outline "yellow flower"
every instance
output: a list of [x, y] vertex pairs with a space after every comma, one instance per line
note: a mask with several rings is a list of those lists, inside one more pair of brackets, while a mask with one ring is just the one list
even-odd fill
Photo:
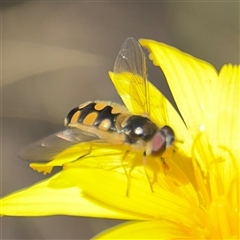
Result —
[[[11, 216], [42, 216], [59, 214], [136, 220], [108, 230], [94, 238], [101, 239], [204, 239], [239, 239], [239, 161], [240, 151], [238, 139], [240, 135], [240, 66], [224, 65], [219, 73], [209, 64], [169, 46], [155, 41], [142, 39], [140, 43], [150, 51], [150, 57], [154, 64], [160, 67], [165, 75], [181, 116], [177, 113], [166, 99], [152, 84], [148, 84], [151, 111], [150, 118], [159, 125], [167, 124], [173, 128], [176, 134], [176, 141], [175, 146], [166, 152], [164, 158], [169, 170], [159, 160], [159, 156], [149, 155], [145, 166], [142, 161], [142, 156], [140, 152], [130, 150], [127, 155], [128, 146], [114, 145], [103, 143], [81, 143], [59, 154], [57, 158], [46, 164], [32, 164], [31, 167], [41, 172], [50, 172], [53, 166], [63, 166], [63, 170], [54, 176], [29, 188], [9, 195], [1, 199], [1, 214]], [[109, 74], [128, 109], [135, 115], [140, 107], [134, 97], [138, 93], [139, 87], [133, 92], [128, 92], [128, 86], [129, 82], [121, 83], [114, 81], [114, 73]], [[78, 162], [73, 160], [85, 154]], [[143, 81], [139, 77], [139, 84]]]

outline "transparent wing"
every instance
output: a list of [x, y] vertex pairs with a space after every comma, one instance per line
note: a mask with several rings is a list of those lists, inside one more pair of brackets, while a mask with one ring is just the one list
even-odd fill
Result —
[[72, 146], [81, 142], [86, 142], [94, 140], [99, 139], [96, 135], [84, 132], [82, 130], [75, 128], [67, 128], [57, 133], [49, 136], [39, 141], [28, 146], [21, 151], [18, 155], [21, 159], [26, 160], [32, 162], [45, 162], [53, 160], [56, 155], [57, 155], [66, 149]]
[[131, 113], [135, 114], [139, 114], [148, 116], [150, 111], [148, 98], [149, 100], [148, 90], [147, 75], [146, 60], [144, 52], [142, 48], [136, 39], [129, 37], [124, 42], [119, 52], [115, 62], [114, 69], [114, 83], [120, 96], [127, 107]]

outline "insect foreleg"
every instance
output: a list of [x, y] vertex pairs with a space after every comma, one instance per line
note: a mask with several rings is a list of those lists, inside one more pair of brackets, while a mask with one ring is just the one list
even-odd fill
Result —
[[147, 159], [146, 152], [144, 152], [143, 155], [143, 163], [144, 171], [146, 175], [147, 179], [149, 183], [151, 192], [155, 192], [153, 190], [153, 185], [147, 172], [146, 166], [147, 164]]

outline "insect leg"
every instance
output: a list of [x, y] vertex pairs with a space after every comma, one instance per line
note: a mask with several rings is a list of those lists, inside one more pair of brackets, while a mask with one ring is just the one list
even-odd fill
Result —
[[131, 181], [130, 174], [131, 168], [128, 174], [126, 167], [124, 163], [124, 161], [129, 152], [129, 150], [126, 150], [126, 151], [123, 156], [121, 163], [124, 171], [127, 178], [127, 184], [126, 197], [129, 197], [130, 181]]
[[90, 146], [88, 151], [82, 155], [78, 157], [75, 161], [79, 160], [87, 156], [91, 153], [92, 149], [92, 143], [90, 142], [89, 146], [90, 144]]
[[160, 157], [162, 163], [162, 167], [165, 177], [167, 175], [166, 172], [166, 171], [170, 169], [168, 165], [166, 163], [164, 158], [162, 157]]
[[155, 192], [153, 190], [153, 185], [147, 172], [146, 166], [147, 164], [147, 159], [146, 152], [144, 152], [143, 155], [143, 163], [144, 169], [147, 179], [149, 183], [151, 192]]
[[[160, 158], [162, 163], [163, 169], [165, 175], [166, 177], [166, 171], [170, 170], [170, 168], [165, 161], [165, 159], [169, 158], [173, 158], [174, 155], [176, 151], [175, 150], [175, 149], [172, 149], [171, 153], [169, 153], [171, 154], [166, 156], [165, 154], [165, 157], [161, 156]], [[175, 148], [177, 147], [173, 145], [174, 148]]]

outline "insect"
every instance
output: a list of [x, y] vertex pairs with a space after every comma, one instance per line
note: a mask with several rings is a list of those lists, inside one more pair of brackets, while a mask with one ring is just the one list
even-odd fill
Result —
[[[116, 80], [121, 84], [121, 81], [129, 81], [130, 85], [130, 88], [136, 88], [137, 82], [139, 82], [138, 77], [139, 75], [142, 79], [142, 91], [144, 95], [144, 99], [142, 110], [139, 115], [133, 115], [124, 108], [115, 103], [107, 102], [101, 102], [97, 101], [93, 102], [88, 102], [77, 107], [71, 110], [65, 119], [65, 124], [66, 126], [80, 129], [85, 132], [93, 133], [100, 138], [115, 144], [121, 144], [128, 143], [134, 148], [142, 148], [144, 155], [149, 155], [157, 152], [160, 156], [169, 146], [171, 146], [174, 140], [174, 132], [170, 126], [164, 126], [160, 128], [152, 121], [148, 117], [150, 112], [149, 97], [146, 68], [146, 62], [145, 55], [138, 41], [131, 37], [126, 39], [115, 61], [114, 70]], [[119, 73], [124, 75], [124, 73], [131, 73], [122, 78], [117, 77]]]
[[[174, 132], [172, 128], [166, 125], [161, 128], [149, 118], [151, 105], [150, 103], [151, 93], [148, 88], [146, 61], [145, 55], [138, 41], [131, 37], [126, 39], [116, 59], [114, 67], [115, 81], [124, 88], [127, 82], [129, 97], [126, 99], [133, 98], [133, 100], [139, 103], [139, 109], [134, 114], [123, 106], [112, 102], [96, 101], [90, 101], [72, 109], [67, 115], [64, 121], [66, 129], [58, 133], [44, 139], [24, 150], [20, 155], [21, 158], [28, 160], [32, 162], [37, 161], [49, 161], [61, 151], [69, 146], [85, 141], [90, 141], [98, 139], [114, 144], [128, 144], [131, 148], [141, 150], [144, 158], [148, 155], [155, 154], [162, 155], [166, 149], [172, 145], [174, 141]], [[131, 92], [137, 89], [141, 96], [131, 95]]]
[[174, 133], [171, 127], [167, 126], [160, 128], [148, 118], [140, 115], [132, 115], [125, 109], [115, 103], [95, 101], [93, 102], [88, 102], [75, 108], [70, 111], [64, 121], [66, 126], [79, 129], [86, 133], [93, 134], [114, 144], [130, 144], [134, 148], [144, 148], [144, 155], [149, 155], [153, 153], [159, 153], [160, 155], [170, 146], [171, 146], [174, 140]]

